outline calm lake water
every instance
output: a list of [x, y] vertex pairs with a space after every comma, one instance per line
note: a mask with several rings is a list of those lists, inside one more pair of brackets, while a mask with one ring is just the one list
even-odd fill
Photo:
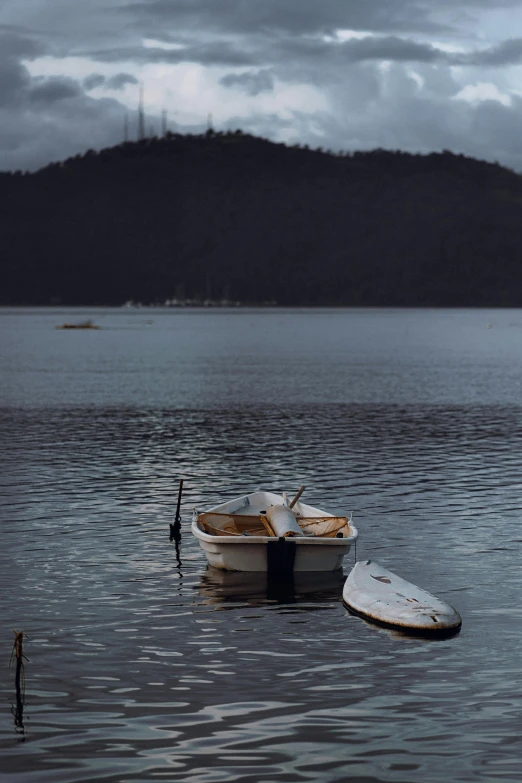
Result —
[[[375, 782], [418, 783], [520, 780], [522, 761], [522, 677], [519, 670], [522, 620], [522, 310], [432, 310], [216, 311], [0, 309], [0, 507], [2, 536], [0, 554], [0, 783], [147, 783]], [[352, 510], [360, 533], [357, 558], [371, 558], [452, 603], [463, 617], [462, 633], [445, 640], [426, 640], [379, 628], [349, 614], [341, 604], [342, 574], [297, 578], [293, 589], [267, 585], [263, 577], [211, 573], [188, 527], [192, 510], [259, 488], [293, 492], [305, 483], [305, 501], [343, 515]], [[7, 668], [15, 628], [26, 632], [26, 695], [23, 730], [15, 725], [14, 670]], [[186, 480], [180, 550], [168, 540], [180, 475]], [[55, 330], [56, 324], [92, 318], [100, 330]], [[345, 559], [345, 576], [353, 563], [353, 552]]]

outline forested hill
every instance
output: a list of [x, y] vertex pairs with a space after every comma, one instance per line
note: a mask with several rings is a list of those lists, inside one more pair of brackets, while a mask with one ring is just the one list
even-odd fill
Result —
[[150, 139], [76, 157], [31, 174], [0, 173], [0, 304], [120, 304], [128, 300], [159, 303], [171, 298], [232, 299], [248, 303], [274, 302], [291, 305], [522, 305], [522, 177], [495, 164], [484, 163], [447, 152], [422, 156], [380, 150], [344, 155], [277, 144], [239, 132], [224, 134], [210, 132], [201, 136], [170, 135], [162, 139]]

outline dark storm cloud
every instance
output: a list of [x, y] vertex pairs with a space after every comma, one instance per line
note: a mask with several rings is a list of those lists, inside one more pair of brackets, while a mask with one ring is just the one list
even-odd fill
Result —
[[5, 58], [0, 53], [0, 107], [5, 106], [15, 106], [20, 104], [23, 93], [28, 89], [31, 81], [30, 76], [26, 68], [19, 62], [12, 58]]
[[[287, 71], [294, 66], [301, 67], [304, 76], [309, 68], [326, 68], [329, 64], [337, 66], [366, 61], [387, 61], [417, 63], [439, 63], [447, 65], [500, 67], [519, 64], [522, 60], [522, 39], [510, 39], [496, 46], [463, 53], [449, 53], [429, 44], [395, 36], [377, 36], [369, 35], [365, 38], [343, 41], [303, 38], [281, 37], [263, 46], [257, 41], [252, 41], [250, 50], [229, 43], [217, 41], [195, 44], [180, 44], [179, 48], [169, 49], [138, 46], [93, 51], [89, 55], [98, 62], [132, 62], [142, 65], [149, 63], [177, 64], [191, 61], [206, 66], [222, 66], [233, 67], [256, 66], [259, 70], [265, 66], [276, 67], [281, 64]], [[230, 86], [239, 84], [238, 80], [225, 78], [224, 85]]]
[[438, 0], [434, 3], [423, 0], [91, 0], [83, 15], [80, 6], [67, 0], [4, 0], [0, 9], [0, 30], [12, 34], [31, 29], [46, 42], [70, 54], [81, 48], [85, 50], [116, 45], [118, 41], [134, 44], [144, 37], [160, 37], [168, 41], [168, 35], [184, 34], [199, 37], [206, 33], [253, 36], [261, 34], [319, 35], [342, 28], [387, 33], [447, 33], [457, 29], [476, 11], [519, 7], [521, 0]]
[[252, 0], [248, 3], [243, 0], [153, 0], [149, 2], [131, 2], [120, 10], [126, 14], [135, 13], [139, 24], [155, 22], [170, 23], [181, 28], [194, 31], [202, 29], [250, 34], [261, 33], [288, 32], [301, 35], [308, 34], [329, 33], [340, 28], [381, 31], [394, 31], [405, 30], [429, 32], [441, 32], [448, 29], [446, 25], [433, 21], [430, 17], [430, 6], [416, 0], [395, 0], [391, 3], [380, 0]]
[[0, 26], [0, 57], [3, 59], [9, 57], [23, 57], [31, 59], [41, 55], [45, 53], [45, 46], [40, 40], [18, 33], [12, 33], [4, 26]]
[[83, 88], [87, 91], [91, 91], [99, 87], [104, 87], [113, 90], [121, 90], [128, 84], [138, 84], [138, 79], [131, 74], [125, 73], [119, 73], [111, 77], [106, 77], [100, 74], [95, 73], [84, 78], [82, 84]]
[[355, 62], [365, 60], [389, 60], [407, 62], [433, 62], [445, 57], [441, 51], [429, 45], [396, 37], [388, 37], [376, 38], [370, 37], [360, 40], [354, 40], [347, 42], [343, 45], [343, 55], [347, 60]]
[[30, 102], [37, 102], [49, 105], [58, 101], [79, 97], [83, 94], [79, 84], [73, 80], [62, 77], [50, 77], [32, 86], [28, 94]]
[[25, 94], [18, 107], [0, 105], [0, 170], [32, 170], [40, 167], [51, 161], [59, 161], [92, 148], [98, 149], [120, 143], [123, 139], [123, 107], [115, 101], [105, 100], [93, 100], [79, 92], [57, 100], [43, 100], [57, 98], [59, 92], [54, 84], [52, 90], [41, 100], [31, 100], [31, 91]]
[[[157, 0], [111, 0], [94, 0], [97, 12], [105, 11], [103, 28], [93, 35], [93, 24], [77, 25], [77, 17], [63, 0], [41, 0], [40, 7], [48, 9], [48, 32], [39, 39], [25, 35], [10, 33], [15, 26], [0, 25], [0, 40], [3, 30], [13, 51], [31, 59], [43, 53], [45, 40], [64, 53], [88, 57], [101, 62], [167, 63], [196, 62], [204, 65], [265, 67], [295, 55], [304, 60], [342, 58], [349, 62], [376, 59], [410, 62], [445, 62], [449, 64], [499, 66], [518, 62], [520, 57], [516, 40], [503, 43], [492, 49], [450, 58], [434, 46], [411, 39], [417, 33], [446, 33], [458, 28], [462, 12], [485, 9], [520, 7], [520, 0], [439, 0], [436, 6], [423, 0], [321, 0]], [[348, 40], [338, 49], [321, 37], [341, 29], [370, 31], [377, 35], [360, 40]], [[143, 47], [144, 36], [179, 45], [174, 49]], [[434, 21], [433, 15], [445, 8], [453, 12], [443, 23]], [[64, 51], [64, 34], [56, 34], [59, 23], [67, 35], [70, 50]]]
[[19, 107], [28, 101], [32, 102], [36, 101], [49, 104], [59, 100], [77, 96], [83, 92], [77, 82], [72, 79], [64, 77], [52, 77], [48, 79], [33, 79], [22, 59], [34, 57], [42, 51], [40, 45], [27, 38], [15, 36], [11, 39], [0, 35], [0, 107]]
[[365, 38], [349, 40], [341, 44], [317, 40], [296, 39], [288, 42], [287, 53], [305, 59], [326, 60], [330, 58], [354, 63], [369, 60], [420, 63], [440, 63], [448, 65], [473, 66], [488, 66], [497, 67], [519, 64], [522, 60], [522, 38], [507, 40], [498, 45], [465, 53], [449, 53], [431, 45], [393, 36], [369, 36]]
[[[346, 41], [324, 40], [317, 38], [297, 38], [281, 36], [274, 41], [261, 43], [257, 40], [252, 41], [249, 48], [221, 41], [202, 42], [198, 44], [180, 43], [179, 48], [171, 49], [147, 47], [143, 46], [97, 50], [89, 54], [97, 62], [133, 62], [137, 64], [156, 63], [174, 64], [192, 62], [207, 66], [224, 66], [233, 67], [256, 66], [261, 70], [263, 65], [276, 66], [291, 63], [305, 68], [310, 64], [314, 69], [330, 63], [338, 65], [368, 60], [390, 60], [402, 62], [450, 62], [451, 58], [444, 52], [430, 45], [394, 36], [374, 36]], [[458, 64], [465, 64], [461, 57]]]
[[111, 77], [106, 80], [106, 86], [110, 89], [116, 90], [120, 90], [124, 88], [127, 84], [138, 84], [138, 80], [133, 75], [125, 73], [120, 73]]
[[26, 90], [30, 87], [31, 77], [26, 67], [21, 63], [21, 58], [36, 53], [39, 48], [29, 39], [16, 35], [11, 38], [4, 33], [0, 37], [0, 106], [9, 106], [19, 105]]
[[78, 82], [68, 77], [33, 77], [22, 60], [31, 59], [46, 50], [43, 46], [31, 39], [14, 35], [11, 40], [5, 41], [5, 31], [0, 37], [0, 170], [29, 169], [37, 168], [52, 160], [59, 160], [93, 146], [99, 147], [111, 145], [122, 140], [123, 132], [122, 120], [124, 108], [115, 101], [93, 100], [86, 95]]
[[88, 11], [84, 15], [67, 0], [34, 0], [30, 3], [11, 0], [5, 0], [0, 12], [0, 21], [19, 21], [18, 25], [8, 24], [0, 25], [0, 34], [17, 35], [25, 28], [34, 30], [35, 46], [41, 46], [39, 40], [62, 55], [103, 53], [102, 59], [110, 59], [110, 50], [135, 49], [144, 37], [155, 38], [168, 42], [184, 36], [194, 47], [210, 37], [226, 37], [228, 45], [235, 44], [248, 49], [257, 41], [282, 36], [300, 37], [330, 34], [339, 29], [353, 29], [383, 34], [450, 33], [462, 27], [462, 21], [470, 18], [467, 12], [520, 6], [520, 0], [439, 0], [436, 4], [420, 0], [291, 0], [91, 0]]
[[100, 74], [92, 74], [83, 79], [83, 86], [86, 91], [90, 91], [105, 84], [106, 80], [106, 77]]
[[260, 71], [251, 71], [239, 74], [229, 74], [223, 77], [220, 81], [223, 86], [240, 89], [251, 96], [255, 96], [263, 92], [268, 92], [273, 90], [274, 86], [274, 78], [270, 71], [265, 69]]
[[457, 64], [465, 64], [498, 67], [519, 64], [522, 60], [522, 37], [515, 39], [509, 39], [496, 46], [480, 51], [475, 52], [455, 58]]
[[221, 41], [212, 41], [207, 43], [185, 44], [180, 44], [180, 48], [170, 50], [158, 47], [146, 47], [141, 45], [129, 47], [114, 47], [104, 50], [100, 49], [83, 53], [99, 62], [132, 62], [138, 64], [156, 63], [175, 64], [183, 62], [195, 62], [205, 65], [211, 65], [237, 67], [252, 65], [256, 64], [260, 58], [256, 54], [250, 53], [236, 45]]
[[279, 42], [273, 52], [277, 60], [284, 61], [295, 57], [314, 63], [315, 68], [323, 62], [331, 61], [338, 64], [345, 63], [354, 63], [369, 60], [381, 61], [388, 60], [403, 62], [433, 62], [447, 59], [447, 55], [440, 50], [430, 45], [392, 36], [369, 36], [362, 39], [354, 39], [343, 42], [329, 41], [317, 39], [288, 39], [284, 42]]

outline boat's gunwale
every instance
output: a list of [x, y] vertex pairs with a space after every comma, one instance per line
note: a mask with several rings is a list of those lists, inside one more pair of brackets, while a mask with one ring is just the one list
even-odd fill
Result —
[[[278, 537], [264, 536], [220, 536], [206, 533], [199, 528], [196, 516], [192, 521], [191, 529], [194, 535], [199, 539], [210, 543], [228, 545], [263, 544], [267, 544], [278, 541]], [[326, 546], [347, 547], [354, 543], [358, 536], [358, 530], [350, 523], [350, 527], [353, 532], [351, 536], [341, 538], [337, 538], [302, 536], [304, 537], [296, 536], [289, 539], [298, 546]]]

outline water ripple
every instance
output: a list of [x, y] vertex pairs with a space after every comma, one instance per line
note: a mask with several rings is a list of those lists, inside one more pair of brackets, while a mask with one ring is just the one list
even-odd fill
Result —
[[[436, 366], [437, 400], [373, 401], [378, 374], [360, 400], [312, 399], [310, 381], [298, 375], [305, 391], [275, 401], [234, 395], [216, 360], [189, 370], [214, 380], [221, 405], [179, 407], [166, 404], [104, 404], [98, 386], [77, 399], [77, 381], [88, 376], [94, 356], [84, 335], [74, 381], [59, 392], [67, 404], [6, 404], [0, 411], [2, 549], [0, 553], [1, 636], [4, 661], [8, 661], [14, 627], [27, 632], [25, 743], [16, 731], [10, 706], [14, 699], [12, 671], [0, 680], [4, 709], [0, 711], [1, 783], [135, 783], [162, 779], [187, 783], [356, 780], [419, 783], [519, 780], [518, 748], [522, 693], [518, 685], [520, 635], [522, 631], [520, 553], [522, 408], [489, 381], [489, 395], [477, 400], [477, 389], [445, 398], [441, 388], [455, 389], [458, 351], [445, 345], [449, 360]], [[358, 558], [370, 556], [456, 605], [465, 620], [460, 634], [452, 639], [425, 640], [373, 626], [349, 614], [341, 604], [342, 574], [297, 576], [291, 585], [271, 585], [263, 575], [225, 574], [210, 569], [189, 530], [190, 511], [262, 487], [293, 492], [303, 482], [308, 501], [343, 514], [352, 510], [359, 530]], [[495, 367], [499, 336], [490, 333], [456, 338], [467, 357], [462, 377], [482, 377], [483, 367]], [[180, 475], [186, 478], [180, 558], [168, 537]], [[250, 360], [245, 341], [243, 359], [234, 365], [234, 382], [266, 385]], [[122, 363], [135, 362], [129, 342], [138, 327], [110, 331], [111, 357], [125, 344]], [[408, 360], [394, 342], [387, 366], [385, 352], [376, 346], [374, 360], [391, 375]], [[68, 362], [74, 359], [69, 335], [42, 332], [43, 356], [60, 338]], [[197, 361], [210, 325], [203, 314], [194, 318]], [[160, 361], [148, 381], [176, 385], [174, 370], [163, 371]], [[512, 362], [504, 383], [512, 383], [519, 372], [509, 340], [503, 353]], [[171, 333], [175, 319], [156, 333], [163, 359]], [[428, 366], [415, 352], [409, 366], [416, 377]], [[365, 363], [334, 338], [347, 363]], [[334, 375], [334, 391], [346, 381], [347, 367]], [[144, 371], [136, 365], [134, 385], [145, 383]], [[480, 321], [477, 313], [464, 322], [464, 331]], [[49, 379], [34, 388], [50, 394]], [[519, 336], [517, 328], [505, 327], [505, 335]], [[49, 365], [59, 367], [58, 354], [52, 353]], [[11, 367], [13, 389], [21, 379]], [[289, 329], [285, 314], [278, 329]], [[388, 328], [395, 317], [383, 313]], [[197, 386], [195, 400], [207, 395]], [[482, 339], [494, 341], [486, 352]]]

